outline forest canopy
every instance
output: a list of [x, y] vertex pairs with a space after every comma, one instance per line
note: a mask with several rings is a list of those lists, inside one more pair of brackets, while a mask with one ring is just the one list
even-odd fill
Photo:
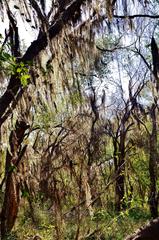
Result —
[[[159, 137], [158, 130], [159, 92], [159, 28], [158, 1], [135, 0], [9, 0], [0, 0], [1, 24], [0, 37], [0, 166], [0, 231], [1, 239], [46, 239], [68, 240], [117, 239], [146, 239], [157, 240], [159, 235], [158, 209], [159, 191], [158, 179]], [[127, 236], [151, 219], [155, 220], [131, 236]]]

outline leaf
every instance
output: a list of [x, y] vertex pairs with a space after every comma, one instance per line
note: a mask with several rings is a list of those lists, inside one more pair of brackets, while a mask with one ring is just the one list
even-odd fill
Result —
[[11, 56], [11, 55], [5, 52], [3, 52], [3, 55], [6, 60], [9, 60]]
[[25, 66], [23, 62], [21, 62], [20, 65], [22, 67], [24, 67]]
[[17, 68], [16, 72], [17, 70], [17, 73], [21, 73], [22, 71], [22, 69], [21, 68]]
[[11, 57], [10, 54], [6, 53], [7, 52], [2, 52], [0, 55], [0, 60], [2, 61], [6, 61], [10, 60]]
[[26, 87], [28, 84], [28, 79], [30, 79], [30, 75], [26, 74], [24, 75], [22, 75], [20, 79], [21, 81], [21, 85], [22, 83], [23, 87]]

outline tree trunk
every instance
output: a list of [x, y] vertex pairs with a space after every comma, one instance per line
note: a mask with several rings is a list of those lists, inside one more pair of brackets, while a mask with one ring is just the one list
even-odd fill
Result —
[[125, 133], [126, 132], [122, 131], [120, 133], [119, 151], [117, 154], [117, 148], [113, 150], [115, 150], [116, 151], [114, 160], [116, 173], [119, 176], [116, 178], [115, 191], [115, 210], [118, 212], [125, 208], [123, 200], [124, 198], [125, 191], [124, 187], [125, 179], [125, 172], [124, 174], [125, 168]]
[[16, 218], [17, 218], [19, 203], [20, 200], [19, 195], [20, 191], [19, 184], [16, 183], [16, 180], [15, 175], [13, 172], [9, 172], [7, 177], [6, 184], [6, 186], [4, 200], [1, 215], [1, 238], [4, 239], [8, 233], [10, 233], [15, 223]]
[[158, 240], [159, 238], [159, 218], [157, 218], [150, 222], [145, 226], [136, 231], [133, 235], [129, 236], [124, 240]]
[[115, 189], [115, 210], [118, 212], [122, 210], [123, 207], [124, 209], [124, 203], [123, 201], [125, 192], [124, 189], [125, 176], [124, 175], [124, 160], [120, 160], [119, 164], [118, 165], [118, 170], [117, 172], [118, 176], [116, 180]]
[[2, 207], [1, 218], [1, 239], [5, 239], [5, 238], [11, 231], [15, 223], [15, 221], [17, 217], [20, 199], [19, 195], [20, 193], [20, 186], [17, 180], [16, 176], [16, 172], [18, 168], [20, 161], [24, 154], [26, 149], [26, 145], [22, 148], [21, 149], [21, 144], [23, 140], [25, 132], [25, 131], [28, 127], [24, 121], [17, 121], [16, 123], [15, 130], [11, 131], [10, 138], [9, 137], [10, 150], [11, 151], [7, 150], [6, 160], [5, 173], [5, 187], [4, 198]]

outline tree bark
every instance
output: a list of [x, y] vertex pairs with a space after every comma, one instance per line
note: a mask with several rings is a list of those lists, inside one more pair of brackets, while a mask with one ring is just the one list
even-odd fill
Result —
[[[115, 157], [115, 162], [119, 162], [115, 164], [116, 172], [118, 176], [116, 179], [115, 190], [115, 209], [117, 212], [121, 211], [124, 207], [124, 202], [123, 202], [125, 191], [124, 187], [125, 181], [125, 177], [124, 173], [125, 169], [125, 133], [122, 129], [120, 133], [119, 151]], [[118, 159], [118, 160], [116, 159], [117, 157]]]
[[22, 158], [25, 152], [26, 148], [26, 146], [22, 148], [21, 149], [21, 144], [23, 140], [25, 132], [25, 131], [28, 127], [28, 125], [23, 121], [17, 121], [16, 123], [15, 130], [11, 131], [10, 138], [9, 137], [10, 150], [11, 151], [7, 150], [6, 160], [5, 173], [5, 177], [6, 181], [5, 188], [4, 197], [1, 214], [1, 239], [5, 239], [5, 238], [11, 231], [15, 223], [15, 221], [17, 217], [20, 199], [20, 185], [18, 181], [17, 182], [16, 172], [19, 166], [21, 158]]
[[17, 218], [19, 203], [20, 200], [19, 195], [20, 191], [20, 187], [18, 183], [16, 183], [16, 177], [14, 173], [10, 171], [8, 174], [6, 182], [6, 186], [4, 200], [1, 215], [1, 238], [4, 239], [8, 233], [10, 233], [15, 223], [16, 218]]
[[135, 233], [130, 236], [128, 236], [128, 237], [124, 239], [127, 240], [157, 240], [159, 239], [158, 235], [159, 237], [159, 218], [157, 218], [152, 221], [151, 221], [145, 226], [136, 231]]

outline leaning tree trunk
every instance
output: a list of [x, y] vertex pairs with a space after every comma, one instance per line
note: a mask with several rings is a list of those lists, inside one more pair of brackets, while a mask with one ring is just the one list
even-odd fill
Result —
[[5, 239], [5, 237], [12, 229], [14, 225], [15, 221], [17, 217], [18, 212], [19, 200], [19, 184], [16, 184], [16, 179], [15, 174], [10, 171], [8, 174], [6, 181], [6, 186], [4, 200], [1, 215], [1, 238], [4, 239]]
[[15, 221], [17, 217], [19, 205], [20, 198], [19, 197], [20, 190], [20, 186], [17, 180], [17, 177], [16, 172], [19, 166], [21, 158], [22, 158], [25, 152], [26, 148], [26, 146], [25, 145], [22, 149], [21, 144], [22, 142], [24, 137], [25, 131], [28, 127], [24, 121], [17, 121], [16, 123], [15, 130], [11, 131], [10, 138], [9, 137], [10, 150], [11, 151], [7, 150], [6, 158], [5, 175], [5, 188], [4, 197], [1, 214], [1, 239], [5, 239], [6, 235], [8, 235], [11, 231], [15, 223]]
[[158, 240], [159, 238], [159, 218], [158, 218], [154, 219], [155, 220], [149, 222], [148, 224], [143, 227], [139, 229], [133, 234], [132, 235], [125, 238], [125, 240]]
[[151, 110], [151, 111], [152, 131], [150, 135], [149, 142], [149, 148], [150, 146], [149, 155], [149, 165], [150, 183], [149, 202], [149, 204], [151, 215], [154, 219], [155, 218], [158, 216], [158, 195], [156, 187], [157, 181], [157, 143], [157, 129], [156, 112], [156, 108], [155, 104], [153, 104]]

